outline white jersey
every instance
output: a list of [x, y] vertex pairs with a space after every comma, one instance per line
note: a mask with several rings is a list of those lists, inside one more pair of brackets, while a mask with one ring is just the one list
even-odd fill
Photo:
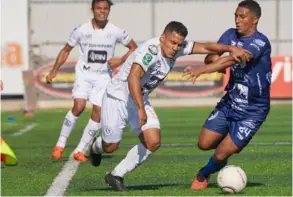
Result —
[[181, 49], [175, 56], [173, 59], [170, 59], [162, 56], [161, 49], [159, 46], [160, 42], [158, 36], [157, 38], [153, 38], [145, 42], [132, 53], [121, 67], [118, 73], [113, 77], [111, 81], [108, 85], [106, 91], [113, 97], [126, 102], [128, 101], [129, 93], [127, 78], [130, 72], [133, 63], [139, 64], [143, 68], [145, 72], [141, 80], [142, 93], [145, 99], [147, 98], [149, 93], [155, 89], [160, 83], [168, 74], [174, 65], [177, 57], [191, 54], [194, 42], [188, 41], [184, 41], [183, 45]]
[[116, 43], [121, 43], [126, 46], [127, 46], [131, 39], [126, 31], [120, 28], [109, 22], [106, 25], [103, 29], [94, 29], [91, 21], [83, 24], [74, 29], [71, 34], [67, 43], [69, 45], [72, 47], [79, 45], [79, 53], [80, 51], [79, 59], [76, 65], [75, 70], [76, 74], [76, 78], [80, 78], [96, 80], [102, 76], [106, 79], [110, 79], [110, 70], [108, 66], [107, 61], [113, 57]]

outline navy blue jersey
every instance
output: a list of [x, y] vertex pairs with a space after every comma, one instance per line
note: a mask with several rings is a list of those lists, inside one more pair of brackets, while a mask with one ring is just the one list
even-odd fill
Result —
[[230, 78], [226, 88], [227, 93], [222, 99], [219, 104], [222, 105], [228, 105], [232, 109], [234, 117], [241, 119], [250, 116], [264, 118], [267, 116], [270, 108], [270, 100], [271, 68], [271, 46], [267, 37], [263, 34], [257, 31], [249, 37], [239, 37], [236, 30], [232, 28], [226, 31], [219, 39], [218, 43], [240, 47], [249, 50], [253, 56], [253, 59], [246, 64], [235, 64], [231, 66]]

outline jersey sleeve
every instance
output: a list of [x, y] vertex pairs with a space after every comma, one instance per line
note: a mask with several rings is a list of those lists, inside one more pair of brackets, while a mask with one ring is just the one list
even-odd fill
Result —
[[268, 40], [263, 38], [255, 38], [257, 39], [253, 39], [252, 42], [249, 43], [246, 48], [252, 55], [254, 59], [256, 59], [260, 57], [263, 53], [265, 50], [270, 48], [270, 44]]
[[153, 45], [150, 45], [146, 47], [141, 48], [143, 49], [139, 51], [138, 52], [135, 59], [133, 63], [139, 64], [145, 72], [149, 69], [149, 67], [155, 63], [157, 57], [158, 51], [158, 50], [157, 46]]
[[73, 30], [71, 33], [67, 42], [68, 45], [72, 47], [76, 46], [79, 42], [80, 38], [80, 34], [81, 34], [80, 30], [80, 26], [78, 27], [77, 27], [74, 29]]
[[217, 43], [228, 45], [232, 44], [230, 43], [231, 41], [230, 36], [233, 30], [234, 29], [229, 29], [223, 33], [219, 39]]
[[191, 55], [195, 42], [191, 41], [189, 41], [185, 40], [182, 45], [182, 47], [180, 51], [175, 55], [178, 57], [187, 55]]
[[122, 29], [119, 29], [118, 34], [118, 39], [117, 37], [118, 42], [124, 45], [125, 46], [127, 46], [131, 40], [131, 39], [127, 31]]

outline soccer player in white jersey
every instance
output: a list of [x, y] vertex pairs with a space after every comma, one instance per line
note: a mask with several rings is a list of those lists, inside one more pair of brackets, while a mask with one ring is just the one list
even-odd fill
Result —
[[102, 152], [110, 153], [117, 149], [122, 138], [123, 130], [128, 122], [132, 130], [136, 132], [139, 138], [140, 143], [136, 145], [130, 150], [125, 158], [115, 167], [113, 171], [106, 175], [105, 182], [115, 190], [122, 191], [128, 191], [123, 183], [123, 178], [127, 172], [131, 171], [141, 164], [154, 152], [160, 147], [161, 140], [160, 133], [160, 122], [155, 112], [148, 99], [148, 94], [155, 89], [158, 85], [167, 75], [174, 65], [177, 57], [192, 54], [212, 54], [220, 52], [230, 52], [232, 57], [239, 61], [243, 60], [250, 55], [246, 50], [231, 46], [214, 43], [200, 43], [184, 40], [188, 33], [187, 29], [181, 22], [172, 21], [166, 27], [161, 37], [153, 38], [145, 42], [132, 53], [121, 67], [118, 73], [112, 78], [111, 82], [107, 85], [106, 92], [103, 98], [101, 116], [102, 132], [102, 136], [94, 139], [90, 153], [90, 158], [92, 165], [96, 166], [100, 165]]
[[[85, 108], [87, 99], [93, 104], [92, 114], [84, 130], [83, 135], [78, 146], [74, 151], [74, 159], [84, 162], [88, 160], [84, 154], [90, 142], [100, 128], [100, 115], [102, 98], [105, 91], [106, 86], [111, 79], [111, 68], [119, 67], [137, 47], [136, 43], [130, 38], [127, 32], [108, 21], [108, 16], [113, 3], [108, 0], [92, 0], [92, 10], [94, 16], [92, 20], [79, 26], [73, 30], [67, 43], [64, 48], [60, 51], [54, 66], [52, 70], [46, 78], [48, 83], [51, 83], [53, 78], [55, 77], [61, 65], [65, 62], [73, 47], [79, 44], [80, 52], [80, 56], [75, 68], [76, 77], [72, 93], [74, 104], [72, 109], [66, 114], [58, 141], [52, 153], [52, 157], [56, 159], [60, 159], [62, 155], [67, 140], [73, 129], [78, 118]], [[122, 58], [113, 58], [115, 47], [117, 42], [122, 44], [129, 48], [129, 50]]]

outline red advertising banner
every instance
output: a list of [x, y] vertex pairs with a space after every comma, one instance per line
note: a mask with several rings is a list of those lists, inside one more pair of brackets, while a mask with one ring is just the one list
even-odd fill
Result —
[[271, 98], [292, 98], [292, 56], [279, 56], [277, 57], [272, 57], [272, 75], [271, 94]]

